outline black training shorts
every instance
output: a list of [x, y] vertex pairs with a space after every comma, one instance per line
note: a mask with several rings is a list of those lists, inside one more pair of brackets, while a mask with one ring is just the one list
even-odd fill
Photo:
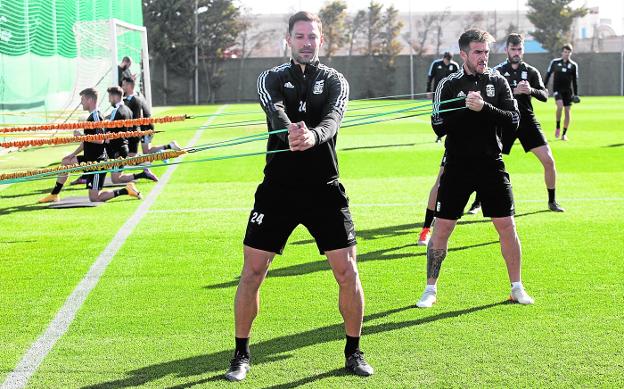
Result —
[[[105, 180], [106, 172], [93, 174], [89, 172], [84, 172], [89, 174], [82, 175], [86, 180], [86, 188], [90, 190], [93, 189], [102, 190]], [[94, 162], [92, 161], [87, 161], [83, 155], [78, 155], [77, 159], [79, 163], [86, 162]], [[96, 161], [100, 162], [101, 160]]]
[[482, 205], [483, 215], [487, 217], [505, 217], [514, 215], [514, 205], [511, 182], [502, 159], [484, 158], [480, 159], [470, 158], [454, 159], [450, 157], [446, 161], [445, 169], [441, 177], [436, 204], [435, 216], [439, 218], [454, 220], [460, 219], [472, 192], [476, 191]]
[[336, 180], [326, 184], [311, 186], [294, 186], [264, 182], [259, 185], [255, 194], [255, 203], [249, 217], [244, 241], [245, 245], [257, 249], [281, 254], [288, 239], [292, 232], [299, 224], [304, 224], [315, 240], [320, 254], [333, 250], [354, 246], [356, 242], [354, 225], [348, 206], [348, 198], [342, 185]]
[[566, 91], [554, 91], [553, 96], [554, 94], [555, 100], [562, 100], [563, 102], [563, 106], [571, 106], [572, 104], [572, 91], [568, 90]]
[[514, 132], [510, 131], [503, 131], [503, 154], [510, 154], [511, 150], [516, 139], [519, 139], [525, 152], [528, 152], [533, 149], [547, 144], [547, 141], [543, 133], [540, 125], [534, 115], [522, 114], [518, 130]]
[[441, 160], [440, 167], [444, 167], [446, 163], [447, 155], [446, 150]]
[[141, 137], [130, 137], [132, 138], [128, 138], [128, 152], [132, 154], [137, 154], [138, 152], [138, 147], [140, 140], [141, 142]]

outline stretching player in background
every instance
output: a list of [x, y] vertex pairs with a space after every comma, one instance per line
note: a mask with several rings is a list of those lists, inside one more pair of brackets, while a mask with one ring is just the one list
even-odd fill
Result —
[[564, 209], [555, 200], [556, 169], [553, 155], [534, 113], [531, 101], [533, 97], [543, 102], [547, 101], [548, 91], [542, 82], [540, 74], [537, 69], [523, 61], [524, 48], [522, 35], [513, 33], [507, 37], [506, 52], [508, 57], [506, 61], [494, 67], [507, 81], [511, 87], [519, 108], [521, 117], [519, 127], [516, 132], [503, 132], [503, 154], [509, 154], [516, 139], [520, 140], [525, 152], [532, 152], [538, 159], [544, 167], [544, 174], [548, 195], [548, 206], [551, 211], [564, 213]]
[[568, 141], [567, 132], [571, 118], [571, 109], [572, 103], [580, 103], [580, 99], [578, 96], [578, 65], [570, 59], [572, 52], [572, 47], [569, 43], [562, 47], [562, 53], [560, 58], [553, 59], [550, 64], [547, 71], [544, 84], [547, 86], [551, 76], [554, 74], [553, 81], [553, 94], [556, 104], [556, 124], [555, 137], [559, 139], [560, 131], [560, 125], [562, 110], [565, 112], [563, 133], [560, 140]]

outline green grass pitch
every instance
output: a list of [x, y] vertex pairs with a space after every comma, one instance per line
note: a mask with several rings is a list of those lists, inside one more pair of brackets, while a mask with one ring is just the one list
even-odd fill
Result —
[[[517, 225], [523, 248], [523, 282], [537, 304], [528, 307], [506, 303], [509, 285], [495, 230], [481, 214], [462, 218], [449, 243], [450, 251], [441, 271], [437, 305], [425, 311], [414, 307], [425, 282], [425, 248], [416, 246], [428, 194], [436, 175], [444, 147], [436, 143], [427, 116], [342, 129], [338, 141], [341, 176], [350, 198], [358, 236], [359, 269], [366, 297], [366, 314], [361, 345], [377, 374], [366, 379], [346, 375], [342, 370], [344, 334], [337, 306], [337, 286], [327, 264], [302, 226], [295, 230], [283, 255], [276, 258], [262, 290], [261, 311], [252, 330], [253, 366], [244, 387], [370, 387], [379, 388], [432, 386], [525, 387], [620, 387], [624, 385], [624, 233], [624, 97], [585, 97], [574, 109], [568, 143], [554, 139], [554, 102], [534, 104], [554, 154], [558, 168], [557, 196], [566, 213], [549, 213], [541, 165], [532, 154], [525, 154], [518, 143], [505, 161], [513, 183], [517, 212]], [[230, 387], [222, 378], [233, 351], [233, 299], [242, 262], [242, 239], [254, 192], [262, 176], [263, 156], [218, 161], [179, 165], [160, 194], [113, 259], [66, 332], [54, 346], [29, 382], [29, 388], [73, 387]], [[138, 208], [141, 202], [124, 196], [95, 208], [55, 210], [35, 203], [53, 186], [53, 179], [0, 187], [0, 383], [6, 378], [48, 324], [123, 224]], [[46, 166], [59, 160], [74, 146], [35, 149], [0, 156], [1, 171]], [[215, 117], [213, 124], [262, 118], [258, 104], [218, 106], [159, 108], [157, 114], [203, 114], [217, 111], [241, 114]], [[190, 141], [207, 118], [160, 126], [155, 144], [175, 139], [182, 145]], [[263, 125], [243, 128], [206, 128], [198, 144], [266, 131]], [[185, 156], [185, 161], [230, 153], [262, 151], [266, 144], [262, 141]], [[86, 189], [73, 187], [61, 193], [66, 196], [86, 195]], [[146, 196], [156, 185], [142, 181], [137, 184]], [[352, 102], [351, 108], [372, 103]], [[166, 167], [155, 169], [162, 176]]]

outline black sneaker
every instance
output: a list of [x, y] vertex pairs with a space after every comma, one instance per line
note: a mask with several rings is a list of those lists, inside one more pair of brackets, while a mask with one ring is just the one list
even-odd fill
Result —
[[549, 209], [554, 212], [564, 212], [565, 210], [556, 202], [549, 202], [548, 205]]
[[363, 352], [358, 350], [346, 358], [345, 365], [345, 369], [354, 374], [360, 376], [369, 376], [374, 373], [374, 369], [365, 361]]
[[245, 379], [247, 374], [250, 369], [250, 356], [243, 354], [235, 354], [234, 358], [230, 362], [230, 369], [226, 372], [225, 377], [228, 381], [241, 381]]
[[473, 215], [477, 214], [481, 206], [480, 202], [474, 202], [471, 206], [467, 213], [468, 214]]

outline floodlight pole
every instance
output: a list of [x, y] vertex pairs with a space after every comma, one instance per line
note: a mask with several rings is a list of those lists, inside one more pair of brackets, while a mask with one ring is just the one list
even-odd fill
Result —
[[409, 36], [410, 58], [410, 99], [414, 99], [414, 79], [413, 58], [413, 45], [412, 38], [413, 40], [412, 33], [412, 20], [411, 1], [408, 2], [409, 6]]
[[194, 84], [195, 88], [194, 91], [194, 99], [195, 105], [199, 105], [199, 87], [198, 82], [199, 84], [198, 61], [198, 38], [199, 40], [198, 33], [198, 0], [195, 0], [194, 19], [194, 35], [195, 39], [194, 50], [194, 63], [195, 67], [194, 72]]

